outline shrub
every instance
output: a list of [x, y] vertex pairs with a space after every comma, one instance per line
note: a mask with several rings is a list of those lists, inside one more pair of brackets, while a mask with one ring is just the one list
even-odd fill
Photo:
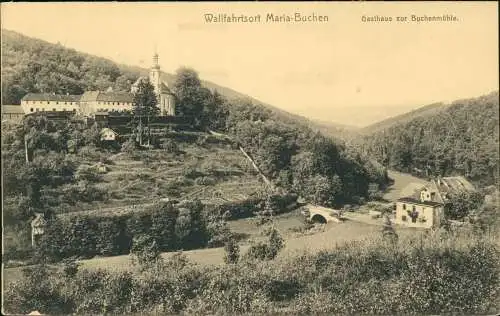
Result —
[[179, 152], [179, 149], [177, 144], [174, 140], [167, 138], [161, 142], [160, 147], [167, 152], [171, 153], [175, 153]]
[[249, 259], [266, 260], [271, 260], [275, 258], [284, 246], [284, 241], [283, 239], [277, 230], [273, 228], [269, 234], [269, 239], [268, 243], [260, 242], [251, 246], [247, 252], [245, 257]]
[[123, 143], [121, 147], [121, 151], [127, 153], [132, 153], [137, 150], [138, 147], [136, 142], [132, 139], [129, 139]]
[[92, 182], [96, 182], [100, 181], [101, 177], [98, 172], [96, 168], [91, 166], [90, 166], [83, 165], [79, 166], [75, 173], [75, 180], [79, 181], [84, 180], [82, 181]]
[[144, 234], [133, 237], [131, 253], [134, 264], [138, 264], [141, 269], [147, 269], [161, 262], [160, 252], [159, 248], [155, 239], [151, 236]]
[[233, 240], [235, 239], [230, 239], [225, 243], [224, 250], [225, 250], [224, 261], [227, 264], [237, 263], [239, 259], [240, 254], [240, 250], [239, 246], [236, 241]]
[[216, 184], [216, 182], [215, 178], [211, 177], [204, 176], [195, 179], [195, 184], [200, 185], [202, 185], [207, 186]]

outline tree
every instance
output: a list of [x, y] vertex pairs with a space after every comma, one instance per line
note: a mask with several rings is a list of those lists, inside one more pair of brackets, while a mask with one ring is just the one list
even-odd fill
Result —
[[132, 248], [131, 251], [133, 258], [134, 263], [139, 265], [143, 269], [147, 269], [152, 267], [156, 264], [161, 263], [162, 259], [160, 255], [160, 250], [156, 241], [152, 236], [145, 234], [141, 234], [133, 238]]
[[177, 105], [176, 107], [179, 115], [183, 117], [186, 121], [195, 126], [200, 126], [202, 122], [202, 112], [207, 98], [210, 92], [201, 86], [201, 81], [196, 71], [190, 68], [181, 67], [176, 71], [176, 78], [173, 85], [173, 89], [177, 99]]
[[158, 101], [154, 89], [153, 85], [147, 79], [139, 81], [136, 93], [134, 95], [134, 103], [132, 112], [135, 120], [137, 123], [137, 129], [138, 133], [139, 143], [141, 146], [143, 143], [143, 134], [145, 133], [147, 137], [147, 144], [150, 145], [150, 121], [154, 118], [159, 114], [159, 109], [157, 106]]
[[239, 259], [240, 253], [240, 248], [237, 242], [233, 239], [229, 239], [225, 244], [224, 249], [225, 250], [224, 261], [227, 264], [237, 263]]
[[382, 232], [383, 238], [386, 238], [392, 241], [393, 242], [397, 241], [398, 237], [398, 236], [392, 225], [392, 223], [389, 217], [386, 214], [385, 218], [384, 227], [383, 225]]
[[459, 191], [451, 194], [445, 208], [446, 217], [450, 219], [460, 220], [464, 218], [479, 208], [483, 201], [483, 196], [478, 192]]
[[275, 228], [273, 228], [270, 234], [269, 239], [270, 259], [274, 259], [277, 255], [284, 247], [284, 240], [279, 233]]

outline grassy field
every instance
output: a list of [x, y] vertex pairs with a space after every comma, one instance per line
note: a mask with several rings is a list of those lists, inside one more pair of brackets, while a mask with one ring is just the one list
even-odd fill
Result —
[[[358, 240], [367, 239], [380, 235], [380, 226], [368, 224], [351, 220], [340, 223], [329, 223], [324, 226], [317, 232], [309, 235], [296, 233], [291, 229], [303, 226], [303, 221], [298, 213], [292, 213], [281, 215], [276, 217], [275, 224], [285, 239], [285, 249], [278, 255], [278, 260], [306, 252], [315, 253], [324, 250], [332, 249], [347, 242]], [[134, 270], [129, 254], [121, 256], [95, 258], [81, 261], [82, 267], [89, 269], [108, 269], [112, 271], [129, 270]], [[186, 251], [183, 252], [191, 262], [200, 265], [214, 265], [223, 264], [224, 248], [211, 248]], [[252, 219], [244, 219], [229, 222], [231, 229], [237, 232], [245, 232], [248, 238], [240, 243], [241, 253], [245, 253], [252, 241], [261, 240], [267, 238], [261, 235], [261, 229], [257, 227]], [[4, 270], [4, 284], [8, 284], [21, 276], [21, 268], [10, 268]], [[398, 233], [404, 235], [412, 232], [410, 230], [401, 228], [397, 229]], [[172, 256], [175, 252], [161, 254], [165, 258]]]

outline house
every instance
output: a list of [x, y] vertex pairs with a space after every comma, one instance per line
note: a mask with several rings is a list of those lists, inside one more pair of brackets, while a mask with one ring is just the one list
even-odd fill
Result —
[[409, 183], [401, 192], [401, 197], [396, 202], [394, 223], [410, 227], [432, 228], [439, 227], [444, 219], [444, 204], [439, 191], [433, 184], [415, 183]]
[[138, 89], [138, 86], [141, 81], [149, 79], [150, 82], [153, 86], [158, 99], [159, 115], [162, 116], [175, 116], [175, 96], [164, 81], [161, 80], [161, 76], [160, 67], [158, 62], [159, 56], [155, 53], [153, 57], [153, 64], [150, 70], [149, 74], [149, 78], [141, 77], [132, 85], [131, 90], [132, 93], [136, 93]]
[[79, 112], [86, 117], [94, 117], [97, 115], [107, 115], [111, 112], [127, 112], [132, 110], [133, 106], [133, 94], [126, 92], [112, 92], [90, 91], [85, 91], [80, 99]]
[[75, 112], [78, 110], [79, 106], [80, 95], [62, 95], [46, 93], [29, 93], [21, 99], [21, 106], [25, 114], [40, 112]]
[[10, 121], [13, 122], [20, 122], [24, 116], [24, 111], [21, 106], [17, 105], [2, 105], [1, 108], [2, 113], [1, 111], [2, 122]]
[[31, 223], [32, 231], [31, 236], [32, 234], [32, 245], [34, 248], [37, 244], [40, 238], [44, 233], [44, 230], [47, 224], [47, 223], [43, 215], [44, 214], [36, 213], [34, 218]]
[[461, 176], [453, 176], [434, 179], [428, 184], [414, 183], [410, 183], [407, 187], [402, 190], [401, 198], [396, 201], [395, 222], [402, 225], [413, 227], [425, 227], [427, 228], [438, 227], [444, 219], [444, 208], [449, 199], [451, 194], [463, 191], [471, 192], [475, 191], [475, 187], [467, 180]]
[[423, 200], [411, 197], [404, 197], [396, 200], [396, 209], [394, 223], [410, 227], [433, 228], [440, 226], [444, 219], [444, 204], [437, 202]]
[[103, 141], [115, 141], [118, 135], [116, 132], [109, 128], [103, 128], [100, 132], [100, 140]]

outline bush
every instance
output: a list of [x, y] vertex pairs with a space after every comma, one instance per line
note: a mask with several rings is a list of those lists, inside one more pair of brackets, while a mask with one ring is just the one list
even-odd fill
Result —
[[211, 185], [215, 185], [216, 183], [216, 182], [215, 178], [211, 177], [204, 176], [195, 179], [195, 184], [200, 185], [208, 186]]
[[307, 253], [277, 261], [266, 261], [270, 246], [264, 243], [252, 246], [253, 257], [264, 261], [243, 261], [228, 265], [204, 267], [189, 264], [184, 255], [176, 254], [154, 269], [133, 274], [113, 271], [81, 269], [70, 278], [60, 271], [43, 266], [28, 269], [20, 279], [7, 287], [4, 296], [4, 308], [8, 313], [25, 314], [33, 310], [46, 314], [120, 314], [128, 312], [175, 314], [310, 314], [364, 315], [369, 314], [404, 315], [457, 314], [463, 315], [494, 314], [498, 311], [499, 294], [498, 290], [500, 253], [496, 241], [462, 231], [456, 233], [436, 232], [425, 237], [412, 235], [391, 245], [379, 238], [345, 244], [334, 249], [314, 254]]
[[127, 153], [132, 153], [138, 149], [138, 145], [137, 144], [133, 139], [129, 139], [123, 143], [121, 147], [121, 151]]
[[277, 230], [273, 228], [270, 232], [269, 239], [268, 243], [260, 242], [251, 246], [245, 255], [245, 258], [249, 259], [266, 260], [273, 260], [278, 254], [284, 246], [284, 241]]
[[226, 243], [224, 247], [225, 253], [224, 257], [224, 261], [226, 264], [230, 264], [237, 263], [239, 259], [240, 253], [240, 249], [238, 244], [233, 240], [235, 239], [231, 239], [226, 242]]
[[160, 251], [156, 241], [153, 237], [145, 234], [137, 235], [133, 239], [131, 251], [132, 257], [134, 263], [139, 265], [141, 269], [148, 269], [161, 262]]
[[160, 147], [167, 152], [172, 153], [178, 153], [179, 151], [178, 145], [177, 144], [174, 140], [170, 139], [166, 139], [161, 142]]

